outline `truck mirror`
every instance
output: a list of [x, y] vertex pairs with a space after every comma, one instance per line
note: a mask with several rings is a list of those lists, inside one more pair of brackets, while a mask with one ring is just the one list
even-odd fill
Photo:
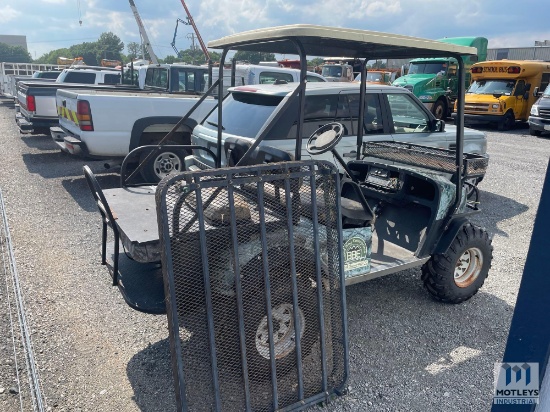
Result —
[[536, 97], [540, 96], [539, 95], [539, 87], [535, 87], [533, 92], [533, 96]]

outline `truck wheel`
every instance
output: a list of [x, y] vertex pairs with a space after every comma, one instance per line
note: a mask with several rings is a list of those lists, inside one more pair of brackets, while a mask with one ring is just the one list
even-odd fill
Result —
[[422, 268], [422, 280], [429, 293], [437, 300], [448, 303], [460, 303], [474, 296], [482, 286], [488, 274], [492, 259], [492, 240], [486, 230], [468, 222], [458, 233], [449, 248], [445, 253], [434, 255]]
[[[154, 155], [141, 170], [141, 174], [147, 183], [157, 183], [169, 174], [180, 173], [184, 171], [184, 159], [189, 153], [185, 150], [162, 149]], [[140, 157], [140, 163], [144, 161], [147, 156], [150, 152], [145, 150]], [[169, 144], [176, 144], [174, 143], [166, 143]]]
[[442, 100], [437, 100], [432, 108], [432, 112], [436, 118], [436, 119], [440, 120], [444, 120], [447, 116], [447, 104]]
[[535, 136], [539, 136], [541, 135], [541, 131], [540, 130], [536, 130], [536, 129], [531, 128], [529, 129], [530, 135]]
[[[294, 321], [294, 315], [291, 283], [289, 275], [288, 253], [270, 252], [269, 261], [274, 263], [269, 266], [271, 285], [271, 315], [273, 327], [274, 347], [277, 374], [280, 376], [292, 371], [296, 364], [296, 331], [300, 330], [300, 338], [302, 359], [309, 355], [313, 346], [319, 339], [319, 322], [317, 310], [317, 290], [310, 278], [315, 275], [310, 264], [297, 264], [297, 271], [299, 275], [297, 280], [299, 313], [298, 314], [298, 326]], [[250, 376], [260, 379], [269, 379], [271, 375], [271, 368], [267, 314], [265, 300], [257, 297], [264, 295], [262, 276], [262, 265], [260, 259], [255, 259], [243, 271], [244, 314], [245, 320], [247, 362]]]
[[504, 115], [504, 117], [501, 122], [498, 123], [498, 130], [501, 131], [505, 131], [509, 130], [514, 126], [515, 120], [514, 114], [510, 111]]

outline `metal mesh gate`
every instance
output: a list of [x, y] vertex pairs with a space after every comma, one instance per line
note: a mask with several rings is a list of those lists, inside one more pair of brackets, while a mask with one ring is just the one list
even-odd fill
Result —
[[329, 162], [303, 161], [189, 172], [165, 180], [159, 185], [156, 195], [160, 236], [163, 243], [163, 267], [177, 403], [180, 410], [207, 411], [213, 410], [244, 411], [298, 410], [342, 392], [347, 379], [348, 365], [343, 267], [341, 256], [341, 228], [338, 192], [338, 171]]

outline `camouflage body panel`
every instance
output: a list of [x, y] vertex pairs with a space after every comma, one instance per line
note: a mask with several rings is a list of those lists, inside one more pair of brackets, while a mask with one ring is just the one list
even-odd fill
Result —
[[[343, 229], [344, 269], [345, 277], [352, 277], [370, 272], [372, 237], [372, 228], [370, 227]], [[216, 260], [226, 262], [224, 271], [215, 274], [217, 293], [233, 296], [234, 292], [233, 288], [234, 282], [233, 253], [231, 248], [219, 248]], [[294, 239], [295, 249], [314, 254], [313, 245], [306, 240], [311, 238], [311, 234], [313, 230], [313, 224], [311, 220], [302, 217], [299, 222], [294, 228]], [[240, 270], [263, 253], [260, 238], [255, 238], [246, 243], [239, 245], [239, 254], [238, 259]], [[285, 228], [267, 233], [267, 243], [269, 248], [288, 247], [288, 234]], [[328, 265], [327, 258], [327, 244], [328, 238], [325, 225], [319, 224], [317, 232], [320, 240], [321, 254], [321, 266], [325, 271]]]
[[[419, 168], [408, 166], [400, 166], [401, 169], [408, 170], [425, 177], [434, 182], [438, 188], [440, 193], [440, 197], [435, 220], [441, 220], [446, 216], [455, 199], [456, 193], [456, 185], [450, 181], [447, 177], [440, 172], [431, 171], [424, 168]], [[462, 190], [462, 197], [458, 212], [464, 212], [466, 208], [466, 191]]]

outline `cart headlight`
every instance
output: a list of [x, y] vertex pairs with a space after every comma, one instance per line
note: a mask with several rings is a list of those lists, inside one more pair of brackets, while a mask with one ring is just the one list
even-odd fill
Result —
[[539, 116], [538, 105], [533, 105], [530, 111], [530, 114], [534, 116]]
[[498, 109], [500, 107], [499, 104], [493, 104], [492, 107], [494, 109]]

